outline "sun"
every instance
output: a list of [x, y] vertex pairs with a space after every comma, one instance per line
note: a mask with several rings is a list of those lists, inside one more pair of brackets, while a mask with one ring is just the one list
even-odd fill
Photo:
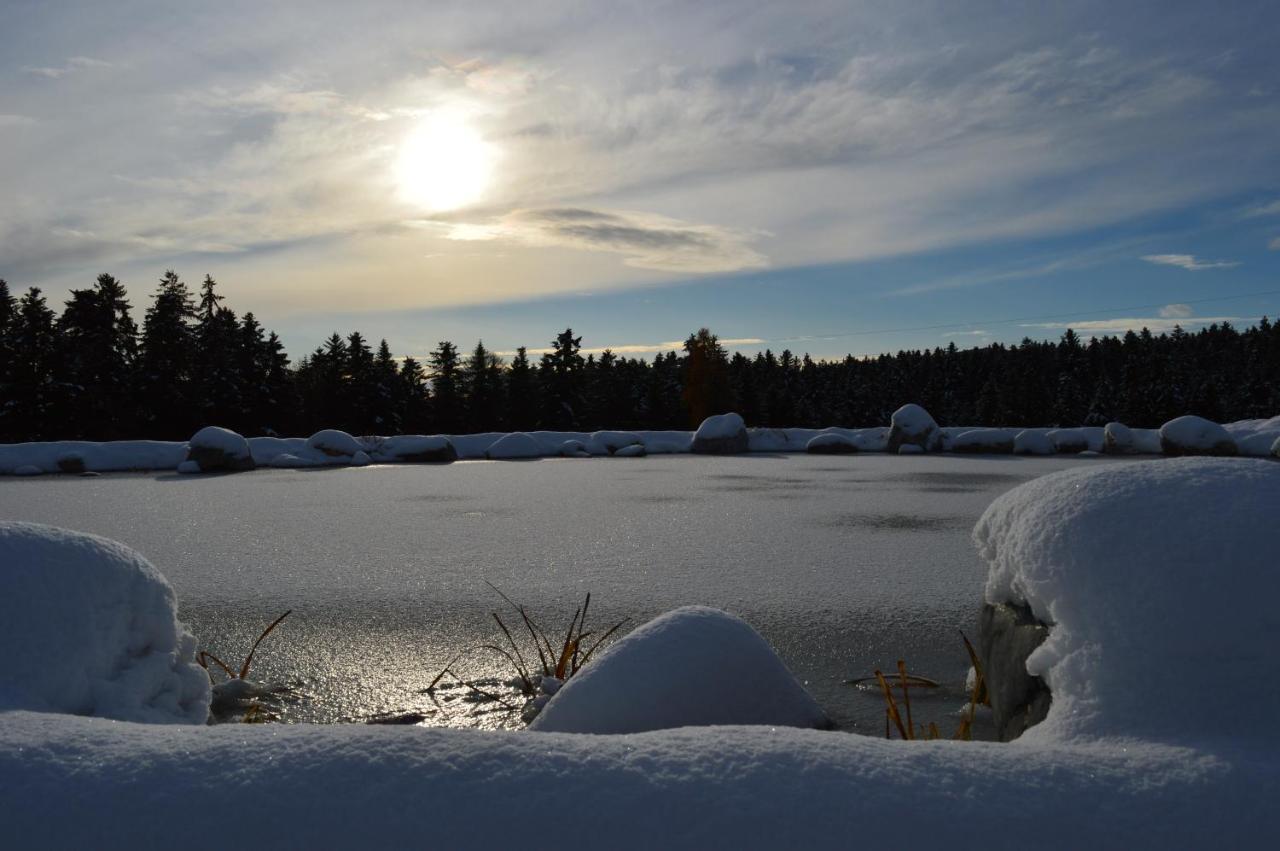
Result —
[[402, 143], [396, 167], [396, 177], [400, 196], [406, 201], [432, 211], [449, 211], [472, 204], [481, 198], [492, 182], [497, 156], [497, 149], [481, 137], [462, 115], [445, 112], [428, 115], [412, 131]]

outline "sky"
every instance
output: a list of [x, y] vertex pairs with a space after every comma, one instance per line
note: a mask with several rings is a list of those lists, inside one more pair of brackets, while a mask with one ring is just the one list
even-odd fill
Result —
[[300, 357], [334, 331], [387, 339], [397, 354], [422, 356], [443, 339], [505, 352], [543, 348], [565, 326], [582, 335], [584, 348], [650, 357], [706, 325], [735, 351], [790, 350], [822, 357], [1060, 336], [1068, 325], [1084, 336], [1228, 321], [1244, 326], [1280, 309], [1280, 4], [1260, 3], [730, 2], [133, 2], [3, 1], [0, 14], [0, 274], [16, 292], [40, 285], [55, 305], [105, 271], [126, 283], [139, 319], [160, 276], [171, 267], [193, 286], [210, 273], [236, 312], [251, 311]]

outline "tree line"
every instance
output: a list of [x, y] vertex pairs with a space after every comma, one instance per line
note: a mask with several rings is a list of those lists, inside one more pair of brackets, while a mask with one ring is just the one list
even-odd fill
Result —
[[424, 360], [394, 356], [384, 339], [375, 347], [360, 332], [333, 336], [293, 364], [276, 334], [262, 327], [251, 312], [239, 317], [225, 304], [211, 276], [194, 292], [171, 270], [161, 278], [138, 328], [124, 285], [105, 273], [89, 289], [73, 290], [58, 315], [38, 287], [16, 299], [0, 279], [0, 442], [65, 439], [185, 439], [204, 424], [219, 424], [247, 435], [305, 435], [322, 428], [339, 428], [355, 434], [468, 433], [481, 431], [687, 429], [714, 413], [736, 410], [754, 427], [884, 425], [902, 403], [920, 402], [943, 424], [1046, 426], [1099, 425], [1114, 420], [1149, 428], [1192, 412], [1219, 422], [1280, 414], [1280, 324], [1265, 319], [1241, 331], [1227, 323], [1154, 335], [1149, 330], [1083, 340], [1070, 329], [1058, 340], [959, 349], [955, 346], [830, 361], [790, 352], [730, 355], [707, 328], [690, 335], [681, 350], [656, 354], [652, 360], [582, 352], [582, 338], [566, 328], [536, 360], [522, 347], [508, 362], [479, 342], [468, 353], [444, 340]]

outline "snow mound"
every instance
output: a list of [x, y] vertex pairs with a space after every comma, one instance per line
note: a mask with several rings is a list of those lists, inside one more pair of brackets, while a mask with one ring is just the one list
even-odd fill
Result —
[[693, 453], [714, 454], [735, 454], [749, 451], [749, 437], [742, 417], [736, 413], [726, 413], [707, 417], [700, 425], [693, 437], [692, 448]]
[[896, 452], [902, 445], [916, 445], [926, 452], [936, 448], [940, 435], [937, 423], [927, 411], [917, 404], [906, 404], [896, 410], [891, 416], [891, 424], [887, 444], [889, 452]]
[[1053, 455], [1056, 451], [1053, 442], [1045, 431], [1033, 429], [1019, 431], [1014, 440], [1013, 453], [1021, 455]]
[[13, 469], [13, 475], [25, 477], [42, 475], [44, 471], [41, 467], [31, 464], [24, 464]]
[[1087, 435], [1083, 429], [1071, 428], [1061, 428], [1051, 430], [1047, 433], [1047, 437], [1052, 443], [1057, 454], [1075, 454], [1089, 450], [1091, 446]]
[[1166, 455], [1237, 455], [1237, 447], [1230, 433], [1222, 426], [1200, 417], [1188, 415], [1179, 417], [1164, 424], [1159, 430], [1162, 449]]
[[307, 441], [307, 447], [317, 450], [331, 457], [345, 456], [350, 457], [363, 450], [361, 443], [349, 433], [331, 428], [314, 433]]
[[645, 457], [647, 453], [645, 446], [640, 443], [635, 443], [619, 448], [613, 453], [615, 457], [623, 458], [632, 457]]
[[199, 430], [189, 441], [188, 461], [196, 462], [202, 472], [222, 470], [233, 471], [254, 469], [255, 464], [249, 443], [243, 436], [231, 430], [215, 426], [208, 426]]
[[693, 606], [677, 609], [652, 620], [621, 639], [567, 682], [530, 725], [530, 729], [552, 732], [597, 733], [631, 733], [689, 726], [732, 725], [765, 725], [818, 728], [827, 725], [825, 714], [778, 658], [766, 641], [743, 620], [717, 609]]
[[643, 446], [644, 442], [640, 435], [634, 432], [618, 431], [599, 431], [591, 434], [584, 447], [594, 455], [611, 455], [626, 447], [638, 445]]
[[1104, 428], [1104, 452], [1111, 454], [1132, 454], [1136, 451], [1133, 431], [1123, 423], [1117, 422], [1109, 422]]
[[1280, 657], [1275, 652], [1280, 575], [1275, 554], [1274, 516], [1280, 503], [1280, 469], [1266, 460], [1176, 459], [1067, 470], [1031, 481], [1001, 496], [988, 508], [972, 533], [980, 554], [991, 566], [985, 594], [988, 602], [1025, 602], [1039, 620], [1051, 625], [1048, 639], [1027, 660], [1028, 673], [1044, 677], [1054, 696], [1047, 720], [1022, 737], [1124, 736], [1187, 742], [1218, 737], [1278, 741], [1274, 718], [1280, 710]]
[[487, 448], [485, 452], [485, 457], [491, 459], [514, 459], [537, 458], [545, 454], [539, 442], [529, 434], [521, 432], [517, 432], [504, 435]]
[[557, 454], [563, 457], [572, 457], [576, 458], [591, 457], [582, 441], [574, 439], [564, 440], [557, 450]]
[[210, 688], [208, 674], [194, 662], [195, 640], [177, 621], [175, 594], [163, 576], [137, 553], [111, 540], [43, 525], [0, 521], [0, 643], [6, 658], [0, 669], [0, 710], [28, 710], [97, 716], [139, 722], [204, 724], [208, 715]]

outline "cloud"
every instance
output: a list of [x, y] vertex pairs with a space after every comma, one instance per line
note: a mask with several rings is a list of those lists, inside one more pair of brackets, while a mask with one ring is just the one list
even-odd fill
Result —
[[1280, 251], [1280, 235], [1268, 241], [1268, 246], [1269, 250], [1276, 251]]
[[1165, 306], [1159, 309], [1158, 314], [1161, 318], [1174, 319], [1184, 319], [1193, 316], [1193, 310], [1189, 305], [1182, 303], [1173, 303]]
[[1198, 271], [1219, 268], [1231, 268], [1240, 265], [1237, 261], [1205, 261], [1188, 254], [1160, 254], [1158, 255], [1145, 255], [1141, 259], [1153, 264], [1174, 266], [1189, 271]]
[[75, 56], [70, 58], [63, 64], [59, 66], [43, 67], [24, 66], [21, 70], [26, 74], [54, 79], [60, 78], [76, 72], [96, 68], [108, 68], [113, 67], [113, 63], [85, 56]]
[[[682, 351], [685, 341], [668, 341], [654, 344], [624, 344], [611, 346], [583, 348], [579, 351], [583, 354], [598, 354], [609, 351], [616, 355], [627, 355], [648, 354], [672, 351]], [[768, 340], [760, 338], [719, 338], [720, 345], [728, 349], [739, 346], [755, 346], [767, 344]], [[532, 356], [552, 353], [554, 350], [550, 348], [530, 348], [525, 351]], [[502, 351], [496, 353], [505, 357], [514, 356], [516, 351]]]
[[8, 114], [0, 113], [0, 127], [13, 127], [34, 125], [36, 120], [28, 116], [16, 114]]
[[629, 211], [606, 211], [581, 208], [551, 208], [534, 210], [517, 210], [492, 223], [457, 223], [449, 226], [449, 238], [461, 240], [512, 239], [535, 245], [565, 247], [622, 254], [626, 265], [641, 269], [693, 274], [722, 273], [768, 266], [768, 259], [748, 245], [760, 235], [712, 225], [690, 223], [658, 215]]
[[[1146, 328], [1153, 333], [1170, 332], [1177, 326], [1184, 329], [1203, 327], [1212, 324], [1251, 322], [1257, 317], [1240, 317], [1236, 316], [1222, 317], [1159, 317], [1126, 317], [1109, 319], [1066, 322], [1023, 323], [1018, 327], [1052, 330], [1063, 330], [1070, 328], [1078, 332], [1088, 332], [1106, 334], [1120, 334], [1130, 330], [1137, 331]], [[1186, 307], [1183, 305], [1172, 305], [1172, 307]]]
[[1280, 199], [1267, 203], [1261, 204], [1248, 208], [1241, 213], [1241, 217], [1245, 219], [1277, 215], [1280, 215]]
[[982, 336], [989, 336], [990, 332], [983, 330], [971, 330], [967, 331], [953, 331], [942, 334], [941, 336], [945, 338], [967, 336], [971, 336], [975, 337]]

